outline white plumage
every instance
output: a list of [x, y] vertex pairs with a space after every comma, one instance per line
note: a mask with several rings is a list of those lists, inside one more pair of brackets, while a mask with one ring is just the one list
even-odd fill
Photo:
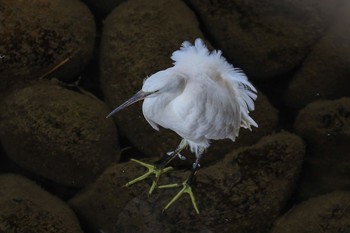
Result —
[[145, 99], [142, 107], [144, 115], [146, 119], [154, 129], [159, 130], [158, 125], [172, 130], [188, 142], [192, 152], [198, 153], [200, 151], [207, 148], [211, 139], [216, 140], [228, 138], [234, 141], [238, 135], [240, 127], [249, 128], [253, 126], [257, 127], [257, 123], [249, 116], [249, 112], [254, 110], [254, 101], [257, 97], [256, 90], [248, 80], [244, 73], [227, 62], [220, 51], [209, 51], [201, 39], [196, 39], [194, 46], [188, 42], [184, 42], [181, 48], [173, 53], [171, 58], [174, 62], [174, 66], [165, 70], [156, 73], [145, 80], [142, 89], [143, 93], [150, 93]]

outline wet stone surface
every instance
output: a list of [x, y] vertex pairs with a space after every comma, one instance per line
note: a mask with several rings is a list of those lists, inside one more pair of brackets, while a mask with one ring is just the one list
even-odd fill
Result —
[[301, 108], [310, 103], [317, 100], [328, 99], [336, 99], [345, 96], [349, 96], [349, 89], [350, 83], [349, 79], [350, 67], [350, 57], [346, 55], [350, 53], [350, 44], [349, 40], [350, 34], [350, 16], [348, 13], [350, 10], [350, 2], [344, 1], [341, 6], [341, 9], [336, 16], [326, 33], [315, 46], [289, 85], [286, 94], [286, 102], [288, 106], [295, 108]]
[[100, 101], [93, 97], [72, 91], [47, 80], [43, 80], [8, 96], [0, 107], [0, 138], [6, 154], [16, 163], [34, 173], [61, 184], [76, 187], [82, 187], [91, 182], [110, 164], [119, 160], [119, 154], [117, 140], [117, 132], [112, 122], [105, 120], [105, 116], [108, 112], [107, 107]]
[[306, 233], [327, 233], [346, 232], [350, 232], [350, 192], [341, 191], [337, 191], [329, 194], [317, 196], [301, 203], [293, 208], [289, 212], [278, 219], [275, 224], [271, 232], [272, 233], [291, 233], [295, 232]]
[[92, 15], [87, 7], [79, 1], [75, 0], [71, 0], [33, 1], [35, 0], [21, 1], [3, 0], [0, 4], [0, 20], [1, 24], [0, 31], [0, 95], [1, 98], [12, 90], [23, 86], [32, 80], [37, 80], [55, 66], [65, 59], [71, 57], [65, 66], [53, 74], [56, 77], [68, 81], [74, 80], [80, 73], [87, 64], [91, 57], [95, 39], [95, 23]]
[[51, 233], [82, 233], [78, 220], [72, 210], [61, 200], [47, 192], [30, 180], [21, 176], [12, 174], [2, 174], [0, 177], [0, 231], [8, 233], [24, 232]]
[[336, 11], [337, 7], [337, 1], [327, 0], [317, 1], [319, 0], [295, 1], [284, 0], [280, 1], [269, 0], [257, 1], [245, 1], [241, 0], [231, 1], [216, 1], [194, 0], [187, 0], [198, 15], [215, 44], [224, 51], [228, 59], [243, 69], [252, 78], [258, 80], [276, 77], [287, 73], [297, 67], [308, 53], [310, 48], [322, 35], [325, 31]]
[[299, 198], [304, 200], [310, 197], [338, 190], [346, 189], [350, 190], [350, 173], [349, 169], [350, 163], [348, 158], [350, 149], [350, 98], [343, 98], [333, 101], [317, 101], [310, 104], [300, 111], [295, 123], [295, 129], [305, 140], [308, 146], [307, 155], [305, 161], [305, 168], [298, 192]]
[[[235, 151], [226, 155], [224, 159], [213, 165], [199, 170], [193, 189], [195, 193], [200, 211], [200, 216], [195, 213], [189, 197], [185, 195], [163, 213], [163, 208], [181, 188], [163, 189], [158, 189], [148, 197], [148, 190], [151, 179], [143, 181], [130, 187], [121, 187], [126, 183], [146, 171], [133, 162], [110, 167], [99, 179], [94, 185], [88, 188], [69, 201], [74, 210], [79, 214], [80, 218], [90, 223], [92, 229], [104, 229], [108, 232], [135, 232], [150, 231], [154, 229], [162, 229], [166, 232], [247, 232], [251, 231], [268, 232], [269, 228], [277, 217], [290, 196], [290, 191], [294, 188], [304, 155], [304, 147], [302, 141], [297, 136], [287, 133], [280, 133], [264, 138], [254, 146]], [[180, 183], [188, 177], [189, 171], [174, 170], [160, 178], [159, 184], [166, 184], [176, 182]], [[114, 221], [105, 221], [110, 216], [114, 216]], [[114, 195], [118, 195], [118, 202]]]

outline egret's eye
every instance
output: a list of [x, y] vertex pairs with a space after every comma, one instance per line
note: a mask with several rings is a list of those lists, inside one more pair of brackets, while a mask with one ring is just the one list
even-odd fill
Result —
[[154, 95], [155, 94], [159, 92], [159, 90], [155, 90], [157, 91], [151, 91], [145, 92], [145, 94], [146, 92], [145, 97], [153, 97]]

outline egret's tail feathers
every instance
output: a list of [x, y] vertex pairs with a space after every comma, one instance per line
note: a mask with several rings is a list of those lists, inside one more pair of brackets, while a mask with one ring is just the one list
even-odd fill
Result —
[[258, 128], [258, 124], [249, 116], [248, 117], [248, 121], [244, 120], [241, 121], [241, 127], [251, 130], [252, 130], [251, 127], [252, 126], [256, 127], [257, 128]]
[[249, 82], [246, 76], [242, 70], [234, 68], [232, 71], [229, 75], [225, 75], [224, 78], [230, 82], [230, 83], [233, 87], [235, 91], [235, 94], [238, 99], [240, 106], [246, 108], [248, 112], [254, 110], [255, 108], [255, 104], [254, 102], [257, 98], [257, 91], [255, 87]]

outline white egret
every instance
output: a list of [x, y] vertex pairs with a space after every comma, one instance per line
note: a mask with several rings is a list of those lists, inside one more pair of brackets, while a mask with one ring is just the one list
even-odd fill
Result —
[[[196, 39], [194, 45], [186, 41], [182, 44], [181, 48], [173, 53], [171, 58], [174, 62], [174, 66], [156, 73], [145, 79], [141, 90], [131, 98], [111, 112], [107, 117], [136, 102], [144, 99], [142, 107], [144, 117], [155, 130], [159, 130], [159, 126], [170, 129], [183, 138], [175, 151], [165, 156], [158, 164], [152, 165], [136, 160], [131, 160], [148, 168], [148, 172], [126, 184], [128, 186], [146, 178], [152, 174], [156, 174], [149, 192], [150, 195], [156, 186], [160, 175], [173, 169], [165, 166], [174, 158], [188, 145], [196, 157], [190, 177], [182, 183], [182, 189], [169, 203], [164, 210], [177, 200], [183, 193], [189, 193], [192, 203], [197, 213], [200, 213], [190, 186], [194, 175], [200, 166], [200, 160], [204, 152], [209, 146], [210, 140], [216, 140], [230, 138], [233, 142], [238, 135], [241, 127], [251, 129], [251, 126], [258, 126], [256, 122], [249, 116], [249, 112], [254, 110], [254, 101], [257, 97], [257, 92], [244, 73], [227, 62], [220, 51], [209, 51], [201, 39]], [[179, 185], [164, 185], [157, 188], [175, 187]]]

